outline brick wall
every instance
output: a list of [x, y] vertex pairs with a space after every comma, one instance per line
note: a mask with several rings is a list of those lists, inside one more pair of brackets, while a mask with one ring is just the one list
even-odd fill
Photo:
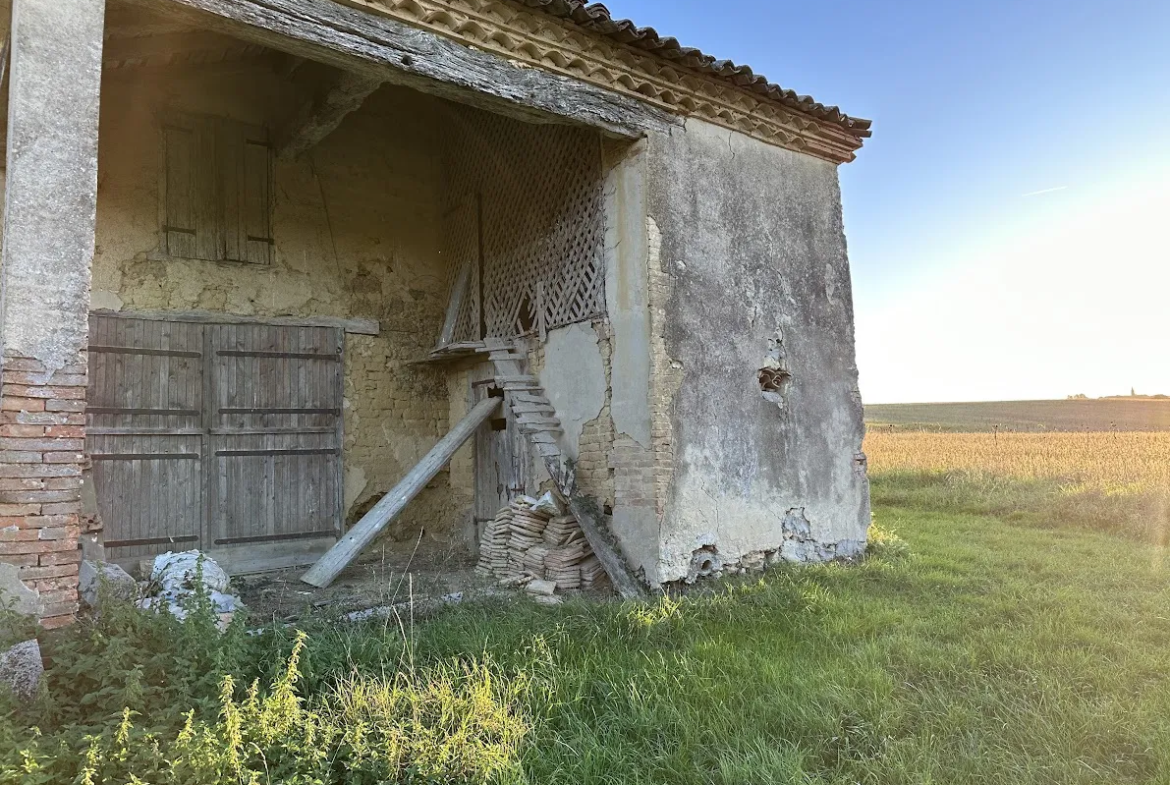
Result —
[[612, 329], [607, 321], [598, 320], [592, 324], [598, 336], [598, 347], [601, 355], [606, 377], [606, 388], [605, 403], [598, 417], [584, 425], [580, 438], [576, 477], [578, 485], [582, 492], [594, 498], [603, 506], [613, 507], [615, 503], [614, 472], [611, 458], [614, 441], [614, 430], [610, 406], [612, 395]]
[[12, 356], [4, 360], [0, 393], [0, 561], [15, 565], [24, 584], [39, 595], [41, 624], [49, 629], [71, 623], [78, 608], [79, 526], [84, 448], [87, 365], [84, 353], [75, 362], [51, 372], [40, 361]]

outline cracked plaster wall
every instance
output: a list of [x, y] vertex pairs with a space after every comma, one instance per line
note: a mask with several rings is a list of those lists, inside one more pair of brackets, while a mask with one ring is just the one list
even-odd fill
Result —
[[[691, 119], [684, 128], [650, 138], [648, 180], [651, 344], [657, 500], [662, 532], [658, 581], [691, 580], [702, 565], [761, 565], [771, 559], [810, 561], [857, 554], [863, 549], [870, 518], [868, 484], [860, 457], [863, 427], [855, 361], [851, 291], [836, 168], [831, 164]], [[759, 370], [782, 362], [790, 374], [780, 404], [761, 389]], [[777, 332], [783, 335], [782, 352], [777, 352]]]
[[[275, 262], [269, 266], [152, 258], [158, 245], [159, 110], [165, 108], [275, 126], [303, 99], [268, 67], [259, 65], [243, 73], [235, 69], [145, 70], [106, 80], [103, 93], [96, 254], [94, 266], [93, 304], [115, 310], [205, 310], [246, 315], [366, 317], [380, 320], [380, 336], [346, 336], [344, 423], [345, 499], [349, 518], [405, 475], [448, 429], [447, 379], [441, 371], [413, 364], [431, 348], [445, 312], [445, 274], [440, 257], [441, 154], [437, 144], [440, 113], [435, 100], [403, 89], [383, 88], [308, 155], [292, 162], [277, 161], [274, 174]], [[450, 517], [446, 475], [442, 473], [409, 508], [395, 528], [403, 531]]]

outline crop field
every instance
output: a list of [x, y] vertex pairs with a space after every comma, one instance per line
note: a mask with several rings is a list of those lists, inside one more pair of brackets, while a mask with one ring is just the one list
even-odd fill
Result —
[[1139, 399], [1117, 399], [985, 402], [967, 403], [891, 404], [866, 405], [866, 420], [871, 430], [992, 431], [1020, 431], [1039, 432], [1062, 431], [1170, 431], [1170, 399]]
[[894, 471], [965, 471], [1023, 480], [1059, 479], [1096, 485], [1104, 489], [1148, 489], [1170, 488], [1170, 432], [1116, 432], [988, 433], [893, 431], [873, 428], [867, 436], [865, 450], [875, 473]]
[[[1046, 526], [1104, 531], [1163, 545], [1170, 543], [1170, 431], [1155, 429], [1170, 413], [1170, 402], [1160, 401], [1068, 401], [868, 406], [870, 420], [864, 448], [869, 460], [875, 504], [909, 505], [928, 509], [1005, 515]], [[898, 425], [873, 421], [898, 418]]]

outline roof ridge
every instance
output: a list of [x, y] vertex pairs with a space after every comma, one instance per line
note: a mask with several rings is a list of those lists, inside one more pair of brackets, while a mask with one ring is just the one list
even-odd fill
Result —
[[652, 27], [640, 27], [629, 19], [615, 19], [605, 4], [584, 0], [517, 0], [522, 5], [571, 22], [589, 31], [600, 34], [619, 43], [637, 48], [695, 71], [724, 81], [775, 101], [791, 109], [825, 122], [834, 124], [853, 136], [864, 138], [871, 136], [872, 120], [849, 116], [836, 105], [825, 105], [806, 95], [802, 95], [773, 83], [747, 65], [739, 65], [728, 59], [719, 59], [696, 48], [684, 46], [674, 37], [661, 35]]

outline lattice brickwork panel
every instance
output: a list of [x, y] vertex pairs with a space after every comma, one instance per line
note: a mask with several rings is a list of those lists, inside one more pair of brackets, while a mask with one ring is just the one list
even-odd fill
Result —
[[[604, 233], [601, 140], [596, 132], [565, 126], [528, 124], [460, 106], [451, 110], [448, 146], [448, 201], [453, 209], [448, 216], [458, 216], [458, 206], [479, 199], [482, 246], [482, 281], [470, 287], [458, 320], [454, 340], [476, 340], [480, 315], [489, 337], [508, 337], [566, 325], [604, 313]], [[465, 219], [449, 221], [446, 232], [452, 239], [464, 231]], [[450, 280], [457, 280], [456, 254], [449, 255]]]

